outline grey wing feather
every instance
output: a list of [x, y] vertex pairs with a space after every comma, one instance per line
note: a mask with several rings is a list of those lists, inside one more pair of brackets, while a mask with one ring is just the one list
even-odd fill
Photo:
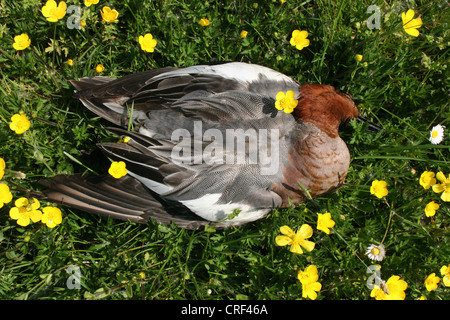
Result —
[[[134, 140], [136, 133], [131, 133], [130, 145], [118, 144], [100, 144], [100, 146], [109, 157], [117, 161], [121, 160], [127, 162], [131, 171], [137, 175], [162, 183], [170, 187], [170, 192], [161, 194], [166, 197], [179, 200], [196, 199], [202, 193], [222, 193], [222, 203], [249, 199], [252, 194], [269, 189], [272, 183], [281, 181], [281, 165], [286, 157], [290, 144], [290, 135], [296, 124], [292, 116], [274, 109], [274, 101], [255, 94], [237, 91], [218, 94], [211, 94], [206, 98], [197, 99], [194, 95], [177, 103], [173, 109], [185, 111], [193, 108], [197, 110], [195, 117], [185, 117], [167, 116], [177, 111], [169, 110], [153, 112], [142, 127], [143, 130], [154, 131], [155, 135], [149, 138], [139, 135], [141, 142]], [[266, 128], [268, 146], [265, 155], [271, 156], [272, 150], [277, 159], [271, 158], [272, 163], [265, 163], [269, 166], [278, 163], [277, 167], [268, 174], [261, 174], [263, 163], [251, 159], [262, 160], [251, 156], [261, 151], [261, 144], [255, 145], [244, 136], [249, 132], [257, 134], [259, 140], [262, 134], [254, 128]], [[207, 148], [211, 146], [212, 141], [205, 141], [204, 136], [209, 130], [213, 130], [223, 138], [236, 138], [236, 149], [225, 149], [223, 153], [208, 153]], [[176, 144], [170, 135], [177, 129], [184, 129], [192, 140], [187, 143], [188, 156], [174, 161], [173, 149]], [[242, 162], [238, 164], [237, 144], [239, 140], [244, 143]], [[196, 120], [201, 127], [200, 136], [193, 135]], [[241, 128], [237, 135], [226, 137], [232, 128]], [[202, 147], [199, 154], [194, 148], [196, 144]], [[247, 113], [244, 121], [238, 116]], [[234, 163], [227, 163], [227, 159], [234, 159]], [[251, 188], [241, 189], [246, 185], [251, 185]], [[222, 113], [221, 107], [227, 111]], [[266, 107], [270, 112], [265, 113]], [[257, 157], [263, 156], [259, 153]]]
[[231, 225], [224, 223], [213, 223], [190, 213], [184, 208], [178, 208], [153, 195], [139, 182], [128, 175], [120, 179], [116, 179], [110, 176], [103, 176], [60, 175], [39, 182], [48, 189], [41, 192], [35, 192], [33, 196], [87, 212], [116, 219], [141, 223], [146, 223], [151, 218], [162, 224], [169, 224], [174, 223], [180, 227], [187, 229], [196, 229], [208, 225], [218, 228], [226, 228]]
[[[153, 218], [162, 223], [174, 222], [184, 228], [195, 228], [212, 223], [183, 210], [176, 214], [167, 209], [166, 203], [199, 198], [208, 193], [221, 193], [220, 203], [248, 203], [254, 208], [272, 208], [281, 205], [281, 198], [269, 189], [273, 183], [280, 183], [282, 175], [281, 168], [290, 146], [295, 121], [293, 117], [275, 109], [274, 98], [277, 92], [291, 90], [298, 94], [298, 83], [279, 73], [263, 67], [232, 63], [217, 67], [200, 66], [185, 68], [166, 68], [132, 74], [115, 80], [105, 77], [93, 77], [71, 82], [77, 90], [75, 95], [88, 109], [122, 128], [109, 128], [112, 133], [131, 136], [129, 144], [117, 143], [103, 143], [98, 145], [110, 159], [126, 161], [130, 174], [118, 181], [111, 177], [58, 176], [42, 182], [48, 189], [41, 194], [49, 200], [91, 212], [120, 219], [143, 222]], [[270, 153], [271, 145], [278, 145], [275, 171], [268, 174], [261, 174], [264, 164], [250, 162], [254, 150], [249, 140], [244, 142], [245, 147], [244, 162], [227, 164], [226, 156], [236, 156], [236, 150], [227, 150], [222, 154], [210, 153], [206, 155], [208, 161], [201, 160], [191, 143], [191, 156], [183, 161], [174, 161], [173, 150], [179, 140], [174, 142], [173, 135], [177, 129], [185, 130], [192, 138], [191, 142], [200, 145], [201, 158], [212, 144], [202, 138], [204, 134], [212, 131], [226, 137], [227, 130], [240, 128], [244, 133], [261, 128], [277, 130], [277, 134], [265, 133], [271, 140], [264, 151]], [[125, 131], [131, 116], [135, 131], [131, 132]], [[221, 222], [213, 226], [224, 227], [241, 223]], [[201, 123], [200, 137], [195, 137], [195, 125]], [[249, 74], [239, 74], [240, 68], [244, 68]]]

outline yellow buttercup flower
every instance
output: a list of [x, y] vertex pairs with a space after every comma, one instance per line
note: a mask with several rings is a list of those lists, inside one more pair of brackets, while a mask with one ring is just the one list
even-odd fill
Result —
[[420, 185], [424, 187], [424, 189], [428, 189], [435, 184], [436, 184], [435, 173], [433, 172], [424, 171], [421, 176], [419, 181]]
[[420, 17], [415, 19], [414, 18], [415, 13], [414, 10], [410, 9], [405, 13], [404, 11], [401, 15], [403, 23], [403, 27], [405, 31], [406, 32], [410, 35], [415, 36], [413, 37], [418, 37], [420, 33], [418, 29], [419, 28], [421, 27], [423, 23]]
[[313, 282], [313, 283], [306, 284], [302, 284], [302, 297], [304, 298], [308, 298], [312, 300], [315, 300], [317, 297], [317, 292], [321, 290], [322, 286], [321, 283], [317, 282]]
[[41, 222], [45, 224], [49, 228], [54, 228], [54, 227], [62, 222], [62, 216], [60, 208], [48, 206], [42, 209], [43, 214], [42, 215]]
[[12, 201], [13, 197], [8, 186], [4, 183], [0, 183], [0, 208], [1, 208], [6, 204]]
[[85, 7], [86, 6], [88, 7], [94, 4], [98, 4], [99, 0], [84, 0]]
[[204, 18], [202, 19], [200, 19], [199, 24], [204, 27], [207, 26], [211, 25], [210, 24], [210, 21], [208, 19]]
[[99, 63], [96, 67], [96, 72], [99, 73], [100, 73], [104, 71], [104, 66], [100, 64]]
[[21, 34], [14, 37], [14, 39], [13, 48], [18, 51], [23, 50], [30, 46], [31, 42], [31, 41], [28, 35], [24, 33]]
[[245, 30], [243, 30], [242, 32], [241, 30], [240, 37], [242, 38], [246, 38], [248, 34], [249, 33]]
[[63, 1], [61, 1], [57, 6], [56, 1], [52, 0], [48, 0], [44, 6], [42, 8], [42, 13], [47, 20], [51, 22], [56, 22], [61, 19], [66, 15], [67, 8], [67, 4]]
[[408, 288], [407, 283], [403, 280], [401, 280], [399, 276], [391, 276], [386, 283], [382, 282], [381, 289], [379, 286], [375, 285], [371, 292], [370, 296], [375, 298], [377, 300], [404, 300], [406, 296], [404, 291]]
[[5, 172], [4, 172], [6, 165], [6, 164], [3, 158], [0, 158], [0, 181], [3, 177]]
[[331, 217], [331, 213], [328, 212], [324, 214], [318, 214], [317, 229], [322, 231], [326, 233], [326, 234], [330, 234], [330, 232], [329, 228], [330, 228], [334, 227], [335, 223], [335, 222]]
[[125, 162], [121, 161], [117, 162], [112, 162], [110, 167], [108, 171], [109, 174], [115, 178], [118, 179], [126, 175], [127, 173], [126, 165]]
[[287, 226], [282, 226], [279, 231], [283, 234], [276, 237], [275, 241], [277, 245], [282, 246], [290, 245], [290, 251], [294, 253], [303, 254], [302, 246], [306, 251], [311, 252], [314, 248], [316, 243], [306, 240], [311, 237], [313, 233], [313, 229], [307, 224], [303, 224], [299, 230], [295, 233], [291, 228]]
[[374, 180], [376, 181], [373, 181], [370, 189], [370, 193], [381, 199], [382, 198], [388, 194], [388, 191], [386, 187], [387, 185], [388, 184], [384, 181]]
[[118, 18], [119, 13], [118, 11], [107, 6], [104, 6], [100, 12], [103, 20], [101, 21], [103, 22], [107, 22], [109, 23], [116, 22], [118, 21], [117, 17]]
[[72, 59], [68, 59], [67, 62], [67, 63], [69, 66], [73, 66], [74, 63]]
[[437, 210], [438, 210], [440, 206], [436, 203], [434, 201], [430, 201], [426, 206], [424, 210], [427, 217], [431, 217], [435, 215], [436, 211]]
[[387, 300], [386, 298], [386, 294], [387, 295], [385, 291], [378, 286], [376, 284], [369, 295], [377, 300]]
[[10, 129], [14, 131], [17, 134], [22, 134], [30, 128], [31, 124], [31, 123], [26, 116], [27, 115], [21, 114], [14, 114], [11, 118]]
[[120, 143], [128, 143], [131, 139], [130, 137], [126, 136], [123, 137], [116, 142]]
[[438, 172], [436, 175], [437, 180], [438, 180], [442, 183], [435, 184], [432, 186], [432, 190], [436, 193], [442, 193], [441, 198], [443, 201], [448, 202], [450, 201], [450, 175], [448, 179], [443, 173], [444, 172]]
[[302, 298], [308, 298], [314, 301], [317, 297], [317, 292], [321, 290], [322, 286], [318, 281], [318, 271], [316, 265], [309, 265], [304, 271], [300, 270], [297, 277], [302, 284]]
[[146, 51], [147, 52], [154, 52], [154, 49], [157, 44], [157, 41], [153, 38], [152, 34], [148, 33], [143, 36], [139, 36], [139, 38], [138, 40], [142, 50]]
[[39, 209], [40, 205], [39, 201], [35, 198], [30, 199], [22, 197], [15, 201], [15, 207], [11, 208], [9, 212], [10, 217], [14, 220], [17, 220], [17, 224], [18, 224], [24, 227], [30, 224], [30, 221], [35, 222], [41, 221], [42, 213]]
[[292, 38], [291, 36], [290, 43], [291, 45], [296, 47], [296, 49], [301, 50], [306, 47], [310, 45], [310, 40], [306, 38], [308, 37], [308, 32], [304, 30], [302, 31], [298, 30], [294, 30], [292, 33]]
[[314, 265], [309, 265], [304, 271], [300, 270], [299, 271], [297, 276], [301, 283], [309, 283], [316, 282], [318, 279], [318, 270], [316, 266]]
[[427, 277], [427, 278], [424, 283], [427, 290], [430, 291], [437, 289], [438, 285], [439, 281], [440, 283], [440, 278], [435, 275], [437, 274], [433, 273]]
[[285, 113], [292, 113], [294, 109], [298, 104], [298, 100], [295, 99], [295, 93], [290, 90], [285, 93], [281, 91], [277, 93], [276, 97], [275, 106], [278, 110], [284, 110]]
[[363, 57], [361, 54], [356, 54], [355, 56], [355, 60], [358, 62], [362, 61]]
[[443, 265], [445, 266], [441, 267], [440, 272], [443, 277], [442, 280], [443, 280], [443, 284], [447, 287], [450, 287], [450, 265], [447, 266]]

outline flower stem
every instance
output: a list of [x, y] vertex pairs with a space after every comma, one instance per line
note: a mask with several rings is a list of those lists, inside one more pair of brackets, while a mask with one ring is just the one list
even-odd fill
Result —
[[[385, 239], [386, 239], [387, 234], [390, 227], [390, 226], [392, 219], [393, 215], [395, 214], [394, 212], [390, 212], [389, 216], [388, 225], [387, 225], [385, 233], [382, 240], [380, 244], [383, 244]], [[390, 208], [390, 206], [386, 199], [384, 197], [384, 200], [389, 208]]]

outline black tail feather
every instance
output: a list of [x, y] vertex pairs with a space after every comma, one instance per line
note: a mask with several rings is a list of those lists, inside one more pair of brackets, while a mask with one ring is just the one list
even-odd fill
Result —
[[197, 229], [206, 225], [211, 225], [217, 228], [229, 227], [227, 224], [217, 223], [207, 221], [189, 212], [184, 208], [175, 208], [170, 204], [160, 199], [138, 181], [128, 175], [119, 179], [114, 178], [108, 175], [103, 176], [89, 175], [84, 176], [78, 175], [59, 175], [49, 179], [41, 180], [39, 183], [48, 189], [31, 195], [37, 198], [60, 204], [69, 207], [106, 217], [139, 223], [147, 223], [149, 219], [153, 219], [162, 224], [169, 224], [174, 223], [184, 229]]

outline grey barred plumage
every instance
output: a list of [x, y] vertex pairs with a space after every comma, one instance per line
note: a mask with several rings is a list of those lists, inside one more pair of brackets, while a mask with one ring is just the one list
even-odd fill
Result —
[[[339, 125], [360, 115], [351, 98], [337, 92], [333, 87], [320, 85], [303, 85], [274, 70], [261, 66], [235, 62], [210, 66], [204, 65], [181, 68], [166, 68], [131, 74], [116, 80], [103, 77], [84, 78], [70, 83], [77, 89], [75, 96], [90, 110], [117, 126], [109, 129], [113, 134], [130, 136], [129, 143], [99, 143], [99, 147], [112, 161], [125, 161], [129, 175], [117, 180], [109, 176], [57, 176], [41, 183], [48, 188], [39, 194], [42, 198], [86, 211], [115, 218], [144, 223], [151, 217], [161, 223], [175, 223], [181, 227], [193, 229], [206, 225], [221, 227], [238, 226], [264, 217], [274, 208], [301, 203], [307, 197], [298, 183], [309, 189], [310, 194], [317, 196], [333, 190], [343, 184], [350, 162], [349, 151], [337, 132]], [[279, 91], [293, 91], [299, 102], [293, 113], [289, 114], [275, 108], [275, 97]], [[127, 131], [127, 125], [131, 119], [135, 131]], [[226, 218], [236, 210], [241, 212], [230, 220]]]

